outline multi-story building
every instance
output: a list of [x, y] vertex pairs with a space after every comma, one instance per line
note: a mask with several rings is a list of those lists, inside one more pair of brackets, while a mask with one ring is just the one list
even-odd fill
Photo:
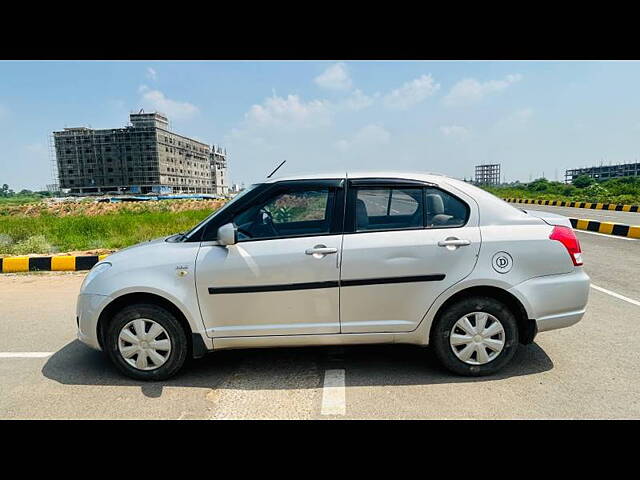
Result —
[[501, 164], [486, 164], [482, 165], [477, 165], [475, 168], [475, 178], [474, 183], [481, 185], [498, 185], [500, 182], [500, 176]]
[[605, 165], [582, 168], [572, 169], [566, 170], [565, 175], [565, 183], [571, 183], [579, 176], [584, 175], [599, 180], [606, 180], [611, 178], [633, 176], [640, 176], [640, 163], [626, 163], [628, 164], [609, 165]]
[[128, 192], [135, 193], [187, 193], [228, 194], [229, 188], [226, 151], [215, 145], [210, 146], [201, 142], [170, 131], [167, 117], [159, 113], [143, 113], [130, 114], [130, 125], [123, 128], [109, 129], [93, 129], [84, 127], [68, 128], [53, 133], [58, 181], [61, 189], [70, 189], [71, 193]]

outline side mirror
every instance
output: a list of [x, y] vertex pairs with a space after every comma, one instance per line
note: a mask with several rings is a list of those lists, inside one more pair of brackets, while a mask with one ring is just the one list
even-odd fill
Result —
[[237, 243], [237, 227], [232, 223], [227, 223], [219, 228], [217, 232], [217, 238], [220, 245], [233, 245]]

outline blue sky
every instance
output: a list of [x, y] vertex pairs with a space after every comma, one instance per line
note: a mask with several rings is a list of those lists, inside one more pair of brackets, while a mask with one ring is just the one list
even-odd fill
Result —
[[434, 171], [461, 178], [471, 176], [476, 163], [501, 163], [507, 181], [541, 177], [563, 179], [564, 169], [586, 165], [637, 161], [640, 157], [640, 62], [372, 61], [259, 61], [188, 61], [118, 61], [11, 62], [0, 62], [0, 182], [15, 188], [42, 189], [51, 179], [47, 135], [66, 126], [118, 127], [126, 125], [128, 114], [141, 108], [166, 112], [175, 131], [228, 148], [231, 181], [249, 183], [260, 180], [284, 158], [283, 174], [323, 170], [404, 169]]

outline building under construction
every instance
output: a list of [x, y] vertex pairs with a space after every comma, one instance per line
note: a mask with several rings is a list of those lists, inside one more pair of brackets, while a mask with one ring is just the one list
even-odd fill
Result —
[[605, 165], [581, 168], [566, 170], [565, 175], [565, 183], [571, 183], [579, 176], [584, 175], [597, 180], [606, 180], [611, 178], [633, 176], [640, 176], [640, 163], [624, 163], [626, 164], [611, 165], [605, 166]]
[[53, 144], [55, 151], [55, 168], [60, 188], [69, 189], [71, 193], [127, 192], [132, 193], [184, 193], [227, 194], [229, 190], [226, 150], [214, 145], [210, 146], [201, 142], [170, 131], [168, 117], [159, 113], [141, 113], [130, 113], [130, 125], [123, 128], [98, 130], [84, 127], [67, 128], [53, 133]]
[[500, 182], [501, 168], [501, 164], [486, 164], [475, 166], [475, 178], [474, 183], [478, 185], [498, 185]]

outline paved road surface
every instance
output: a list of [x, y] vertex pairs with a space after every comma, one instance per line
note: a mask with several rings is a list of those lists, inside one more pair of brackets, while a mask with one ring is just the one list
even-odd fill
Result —
[[[219, 352], [192, 363], [179, 377], [163, 383], [140, 383], [120, 376], [102, 353], [93, 351], [75, 340], [74, 306], [76, 293], [84, 276], [80, 273], [0, 275], [0, 303], [3, 307], [0, 322], [0, 418], [170, 418], [174, 419], [273, 418], [640, 418], [640, 306], [592, 288], [588, 312], [581, 323], [571, 328], [540, 334], [534, 344], [520, 348], [511, 365], [496, 377], [478, 379], [458, 378], [440, 369], [427, 349], [409, 346], [373, 346], [227, 351]], [[579, 232], [587, 268], [595, 285], [633, 300], [639, 301], [640, 242]], [[346, 388], [324, 388], [326, 371], [344, 371]], [[53, 352], [45, 358], [5, 358], [12, 352]], [[329, 411], [345, 413], [323, 415], [323, 400]]]
[[531, 204], [512, 204], [512, 205], [525, 210], [535, 210], [546, 211], [573, 218], [577, 218], [626, 224], [631, 225], [640, 225], [640, 213], [632, 212], [623, 212], [604, 210], [595, 210], [582, 208], [547, 206]]

